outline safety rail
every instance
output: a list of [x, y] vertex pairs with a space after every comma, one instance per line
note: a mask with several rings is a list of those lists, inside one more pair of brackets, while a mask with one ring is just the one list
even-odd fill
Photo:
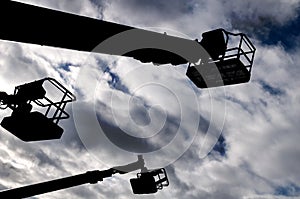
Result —
[[[42, 108], [47, 108], [45, 115], [46, 116], [53, 120], [54, 123], [58, 124], [58, 122], [62, 119], [66, 119], [70, 117], [68, 113], [64, 110], [66, 106], [67, 103], [75, 101], [76, 99], [75, 95], [73, 94], [63, 86], [63, 85], [53, 78], [48, 77], [46, 78], [39, 80], [44, 82], [43, 83], [46, 81], [50, 82], [53, 86], [59, 90], [63, 94], [60, 100], [55, 102], [46, 96], [41, 100], [47, 100], [47, 103], [43, 103], [40, 99], [33, 100], [33, 102], [39, 106], [44, 107]], [[52, 107], [56, 108], [56, 109], [52, 116], [49, 117], [49, 115], [50, 111]]]
[[[226, 36], [226, 46], [227, 46], [229, 42], [230, 36], [240, 36], [240, 38], [238, 46], [231, 48], [226, 49], [225, 53], [222, 57], [221, 60], [226, 60], [230, 58], [236, 58], [242, 61], [241, 58], [242, 56], [249, 62], [246, 64], [243, 62], [248, 71], [251, 72], [254, 59], [254, 57], [256, 49], [248, 37], [243, 33], [232, 33], [222, 29]], [[229, 54], [230, 51], [235, 51], [233, 50], [237, 50], [237, 53], [235, 54]], [[247, 44], [245, 45], [249, 48], [244, 50], [243, 48], [243, 44]], [[248, 56], [250, 53], [250, 57]]]

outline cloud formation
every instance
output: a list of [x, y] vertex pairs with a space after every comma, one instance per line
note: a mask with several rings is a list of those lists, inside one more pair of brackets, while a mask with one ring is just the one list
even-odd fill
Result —
[[[197, 89], [188, 82], [184, 74], [186, 66], [162, 66], [158, 68], [129, 59], [105, 55], [98, 55], [45, 47], [0, 41], [0, 89], [12, 93], [14, 86], [47, 76], [56, 78], [77, 94], [89, 106], [95, 106], [98, 119], [103, 122], [115, 138], [124, 130], [136, 136], [159, 131], [157, 123], [161, 120], [167, 120], [162, 127], [165, 137], [152, 139], [143, 146], [149, 150], [156, 146], [163, 146], [173, 137], [172, 132], [176, 131], [179, 138], [171, 149], [157, 157], [156, 161], [161, 162], [179, 152], [193, 136], [193, 125], [199, 125], [196, 137], [183, 155], [173, 161], [167, 168], [171, 185], [154, 196], [148, 196], [143, 198], [289, 198], [299, 198], [300, 192], [299, 132], [300, 103], [299, 57], [300, 49], [298, 45], [291, 53], [279, 43], [275, 45], [266, 45], [257, 35], [257, 31], [268, 32], [270, 28], [263, 25], [270, 23], [276, 26], [281, 26], [295, 19], [299, 13], [299, 0], [285, 1], [238, 1], [234, 0], [226, 1], [217, 0], [207, 1], [196, 0], [182, 1], [139, 1], [135, 0], [125, 1], [116, 0], [110, 1], [70, 1], [26, 0], [24, 2], [131, 25], [141, 27], [156, 27], [160, 30], [193, 38], [200, 38], [201, 32], [222, 26], [230, 30], [245, 31], [253, 36], [257, 50], [251, 83], [227, 87], [225, 97], [220, 90], [214, 88], [210, 91]], [[70, 120], [62, 122], [65, 132], [62, 140], [29, 144], [22, 142], [1, 128], [0, 141], [0, 184], [2, 189], [15, 187], [76, 174], [95, 169], [105, 169], [116, 160], [125, 163], [129, 160], [115, 153], [111, 159], [111, 148], [96, 145], [86, 150], [78, 135], [73, 116]], [[104, 180], [98, 185], [88, 185], [35, 197], [42, 198], [133, 198], [127, 178], [135, 176], [131, 174]], [[222, 130], [224, 157], [220, 153], [220, 149], [216, 149], [203, 159], [199, 157], [202, 142], [209, 125], [214, 126], [216, 121], [210, 121], [212, 101], [215, 105], [215, 111], [221, 110], [226, 101], [226, 114], [224, 126]], [[78, 84], [78, 76], [84, 66], [90, 70], [82, 84]], [[144, 90], [135, 90], [145, 80], [151, 80], [151, 85]], [[190, 113], [185, 115], [188, 119], [182, 121], [183, 111]], [[91, 85], [91, 79], [96, 79], [97, 85]], [[10, 111], [3, 111], [0, 116], [6, 116]], [[183, 97], [179, 101], [175, 98], [180, 93]], [[195, 108], [195, 99], [199, 104], [199, 109]], [[210, 92], [216, 92], [214, 96], [210, 98]], [[193, 116], [201, 117], [198, 122]], [[99, 153], [99, 157], [94, 157], [95, 153]], [[187, 91], [193, 91], [193, 96]], [[114, 99], [111, 105], [111, 95]], [[157, 82], [164, 86], [157, 86]], [[96, 90], [87, 90], [96, 87]], [[133, 151], [135, 146], [130, 146]]]

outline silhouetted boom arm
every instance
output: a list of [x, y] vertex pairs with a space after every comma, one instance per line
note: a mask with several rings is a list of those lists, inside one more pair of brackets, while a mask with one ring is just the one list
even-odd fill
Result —
[[89, 183], [91, 184], [95, 184], [99, 181], [103, 181], [104, 178], [111, 177], [112, 175], [117, 173], [122, 174], [128, 173], [137, 170], [145, 168], [145, 163], [143, 157], [139, 155], [137, 161], [126, 165], [122, 166], [115, 167], [107, 170], [101, 170], [89, 171], [85, 173], [77, 175], [59, 179], [54, 180], [35, 184], [22, 187], [8, 190], [0, 192], [0, 198], [13, 198], [15, 199], [20, 198], [24, 198], [33, 196], [45, 193], [51, 192], [68, 188], [85, 184]]
[[[39, 7], [18, 2], [8, 1], [7, 0], [0, 3], [0, 39], [50, 46], [89, 52], [94, 52], [132, 57], [143, 62], [151, 62], [159, 64], [171, 64], [175, 65], [188, 63], [187, 58], [183, 58], [179, 56], [180, 52], [173, 52], [172, 49], [180, 49], [181, 52], [190, 52], [188, 56], [189, 61], [197, 62], [200, 57], [200, 52], [193, 51], [199, 45], [196, 41], [184, 39], [150, 31], [143, 30], [128, 26], [95, 19], [76, 15]], [[117, 34], [134, 30], [138, 37], [134, 37], [134, 42], [122, 39], [122, 43], [116, 43], [120, 46], [110, 46], [107, 48], [96, 48], [100, 43]], [[130, 52], [122, 52], [122, 46], [128, 46], [127, 41], [130, 45], [137, 49]], [[159, 50], [159, 45], [166, 46], [170, 46], [170, 49]], [[141, 47], [144, 49], [139, 49]]]
[[97, 171], [90, 171], [83, 174], [81, 174], [69, 177], [54, 180], [31, 185], [5, 191], [1, 192], [0, 193], [0, 198], [25, 198], [41, 194], [55, 191], [72, 187], [82, 185], [87, 183], [94, 184], [98, 182], [98, 181], [102, 181], [104, 177], [110, 177], [112, 174], [112, 170], [99, 171], [95, 170]]
[[0, 6], [0, 39], [49, 46], [84, 51], [131, 57], [145, 63], [166, 64], [176, 65], [190, 63], [186, 74], [195, 85], [200, 88], [205, 88], [245, 83], [250, 81], [252, 66], [256, 49], [246, 35], [241, 33], [233, 34], [222, 29], [218, 29], [202, 33], [202, 39], [200, 42], [172, 36], [105, 21], [62, 12], [25, 4], [11, 1], [1, 1]]

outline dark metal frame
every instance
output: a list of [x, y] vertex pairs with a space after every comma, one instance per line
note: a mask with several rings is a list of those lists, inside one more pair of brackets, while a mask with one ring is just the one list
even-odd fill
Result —
[[[231, 35], [232, 36], [240, 36], [239, 44], [237, 47], [229, 48], [230, 49], [227, 48], [224, 55], [223, 55], [219, 61], [227, 60], [232, 58], [236, 58], [240, 60], [241, 56], [244, 56], [248, 62], [248, 64], [244, 65], [251, 74], [251, 72], [254, 59], [254, 56], [256, 49], [252, 43], [246, 35], [242, 33], [232, 33], [222, 29], [223, 32], [226, 36], [226, 46], [227, 46]], [[243, 49], [243, 44], [247, 44], [245, 45], [249, 48], [247, 49]], [[237, 53], [231, 54], [228, 52], [235, 51], [236, 49]]]
[[[232, 33], [227, 31], [223, 29], [221, 29], [223, 33], [224, 33], [226, 37], [225, 39], [226, 49], [225, 54], [221, 56], [217, 59], [213, 60], [212, 59], [208, 60], [207, 59], [208, 63], [220, 62], [234, 58], [240, 59], [243, 55], [249, 63], [246, 65], [244, 65], [251, 74], [251, 72], [255, 53], [256, 49], [248, 37], [243, 33]], [[240, 38], [238, 46], [231, 48], [227, 48], [229, 41], [230, 37], [232, 37], [233, 36], [240, 36]], [[247, 49], [243, 49], [243, 44], [247, 44], [245, 45], [249, 48]], [[235, 53], [230, 54], [231, 51], [238, 51]], [[201, 64], [207, 64], [205, 62], [201, 61]], [[191, 67], [192, 63], [191, 64], [190, 62], [188, 67]], [[250, 55], [250, 56], [247, 55], [251, 54]]]
[[[33, 102], [37, 105], [47, 109], [44, 115], [50, 119], [52, 119], [54, 123], [58, 124], [58, 122], [62, 119], [66, 119], [70, 117], [68, 113], [64, 110], [66, 106], [67, 103], [71, 102], [76, 100], [76, 98], [74, 94], [73, 94], [60, 83], [56, 80], [53, 78], [48, 77], [40, 80], [38, 81], [43, 81], [43, 85], [47, 80], [49, 82], [55, 87], [63, 94], [62, 98], [58, 101], [54, 102], [50, 99], [48, 97], [44, 96], [42, 100], [38, 99], [32, 101]], [[57, 108], [52, 116], [48, 116], [50, 111], [52, 107]], [[18, 91], [20, 86], [17, 86], [14, 91], [14, 95], [16, 95]], [[43, 99], [46, 100], [46, 103], [42, 102]], [[30, 101], [29, 101], [30, 104], [32, 102]]]

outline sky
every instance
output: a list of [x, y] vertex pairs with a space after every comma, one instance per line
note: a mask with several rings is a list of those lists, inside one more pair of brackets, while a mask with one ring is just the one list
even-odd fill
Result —
[[[129, 179], [135, 177], [136, 173], [115, 176], [93, 185], [89, 184], [33, 197], [37, 199], [74, 198], [147, 198], [226, 199], [277, 199], [300, 198], [300, 123], [300, 80], [298, 76], [300, 72], [300, 0], [294, 0], [209, 0], [171, 0], [158, 1], [148, 0], [62, 0], [58, 1], [42, 0], [18, 0], [21, 2], [128, 25], [191, 39], [200, 38], [203, 32], [218, 28], [223, 28], [232, 32], [242, 32], [249, 36], [257, 49], [250, 83], [219, 88], [201, 89], [194, 86], [185, 75], [186, 65], [175, 66], [170, 65], [156, 66], [152, 64], [144, 64], [131, 58], [75, 51], [0, 40], [0, 90], [12, 94], [15, 86], [49, 76], [58, 80], [77, 96], [77, 101], [67, 107], [71, 119], [59, 122], [65, 131], [60, 140], [27, 143], [19, 140], [0, 126], [0, 186], [1, 190], [83, 173], [90, 170], [99, 170], [136, 161], [136, 154], [143, 154], [148, 168], [152, 169], [165, 167], [171, 184], [154, 195], [137, 196], [132, 194]], [[2, 110], [0, 114], [1, 118], [10, 115], [10, 110]], [[77, 31], [75, 26], [73, 30], [56, 30], [72, 32]]]

